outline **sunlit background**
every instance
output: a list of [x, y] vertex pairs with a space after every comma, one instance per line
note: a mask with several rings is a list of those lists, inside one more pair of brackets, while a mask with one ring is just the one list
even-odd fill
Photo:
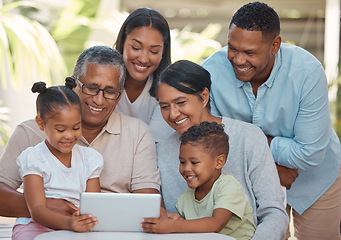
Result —
[[[51, 85], [62, 84], [65, 77], [71, 74], [76, 59], [84, 49], [94, 45], [104, 45], [113, 46], [120, 27], [129, 13], [139, 7], [148, 7], [156, 9], [163, 14], [168, 21], [171, 29], [172, 43], [172, 61], [187, 59], [200, 63], [207, 57], [226, 44], [229, 21], [236, 10], [248, 1], [222, 0], [74, 0], [44, 0], [18, 1], [0, 0], [0, 145], [4, 146], [15, 126], [22, 121], [35, 116], [35, 103], [36, 95], [31, 93], [30, 89], [34, 81], [44, 81]], [[340, 0], [264, 0], [277, 11], [281, 19], [281, 34], [283, 41], [301, 46], [316, 56], [325, 66], [330, 87], [330, 102], [333, 125], [340, 137], [341, 133], [341, 93], [337, 94], [339, 85]]]

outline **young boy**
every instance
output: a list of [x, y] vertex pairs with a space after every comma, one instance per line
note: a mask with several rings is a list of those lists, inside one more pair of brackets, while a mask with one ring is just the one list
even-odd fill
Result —
[[181, 217], [186, 220], [181, 221], [172, 219], [163, 219], [147, 218], [143, 219], [142, 227], [146, 232], [155, 233], [169, 233], [176, 232], [180, 233], [191, 232], [217, 232], [228, 235], [237, 239], [251, 239], [255, 230], [255, 226], [253, 222], [252, 210], [247, 197], [238, 181], [232, 175], [225, 175], [221, 173], [221, 169], [225, 164], [229, 149], [228, 136], [224, 130], [224, 126], [215, 122], [203, 122], [199, 125], [190, 127], [180, 138], [181, 142], [180, 151], [180, 164], [179, 171], [188, 184], [189, 188], [178, 198], [176, 207]]

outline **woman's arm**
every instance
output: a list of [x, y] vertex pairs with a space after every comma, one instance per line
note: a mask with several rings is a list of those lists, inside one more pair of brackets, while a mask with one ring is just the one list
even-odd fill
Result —
[[255, 131], [248, 139], [249, 144], [247, 145], [249, 151], [248, 164], [248, 177], [250, 180], [250, 186], [252, 186], [252, 192], [251, 190], [252, 197], [255, 201], [257, 221], [257, 225], [255, 233], [252, 239], [254, 240], [263, 239], [284, 239], [286, 231], [288, 227], [289, 219], [285, 209], [284, 201], [285, 197], [285, 193], [281, 187], [276, 167], [267, 142], [264, 135], [260, 129], [258, 129], [259, 135]]
[[23, 180], [24, 184], [24, 194], [27, 205], [29, 210], [31, 214], [32, 219], [41, 224], [50, 228], [55, 229], [71, 230], [81, 232], [87, 231], [93, 227], [96, 224], [97, 220], [93, 218], [88, 214], [79, 216], [79, 212], [78, 211], [70, 217], [55, 212], [51, 210], [46, 207], [46, 200], [42, 177], [37, 175], [31, 174], [24, 176]]
[[232, 216], [232, 212], [226, 209], [218, 208], [213, 211], [212, 217], [208, 217], [190, 220], [185, 220], [181, 221], [172, 219], [165, 219], [147, 218], [143, 219], [142, 226], [143, 230], [150, 233], [193, 233], [216, 232], [220, 232], [226, 225]]

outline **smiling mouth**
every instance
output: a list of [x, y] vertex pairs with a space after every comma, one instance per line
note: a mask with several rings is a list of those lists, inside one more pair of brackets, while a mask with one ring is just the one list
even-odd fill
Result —
[[235, 66], [235, 69], [240, 72], [245, 72], [249, 71], [252, 67], [241, 67]]
[[69, 142], [61, 142], [61, 144], [68, 147], [69, 146], [73, 144], [73, 141]]
[[134, 65], [135, 67], [141, 70], [143, 70], [147, 69], [147, 66], [143, 66], [135, 64]]
[[99, 112], [103, 111], [103, 108], [96, 108], [92, 106], [88, 105], [86, 106], [88, 106], [90, 110], [97, 112]]
[[180, 124], [186, 121], [188, 118], [184, 118], [184, 119], [177, 121], [175, 121], [176, 124]]
[[198, 177], [193, 175], [191, 176], [186, 176], [186, 181], [190, 182], [197, 178]]

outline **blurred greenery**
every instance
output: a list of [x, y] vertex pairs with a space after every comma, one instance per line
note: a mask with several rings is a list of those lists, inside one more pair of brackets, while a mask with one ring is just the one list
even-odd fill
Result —
[[[333, 127], [337, 134], [340, 140], [341, 138], [341, 85], [338, 81], [338, 89], [337, 93], [336, 100], [335, 102], [331, 102], [330, 105], [332, 119]], [[340, 75], [339, 78], [340, 80]]]
[[172, 61], [174, 62], [181, 59], [185, 59], [190, 60], [199, 64], [213, 53], [218, 50], [222, 47], [218, 41], [214, 40], [217, 36], [221, 30], [222, 26], [219, 24], [209, 24], [204, 30], [199, 33], [193, 32], [192, 33], [190, 25], [187, 26], [181, 30], [175, 29], [171, 30], [171, 34], [172, 38], [171, 41]]
[[[49, 84], [60, 84], [67, 75], [71, 74], [76, 59], [83, 50], [92, 45], [99, 44], [113, 46], [121, 25], [127, 16], [127, 12], [113, 12], [111, 16], [101, 16], [98, 12], [101, 0], [70, 0], [67, 5], [58, 15], [57, 21], [45, 23], [34, 18], [34, 14], [40, 11], [40, 6], [32, 1], [0, 1], [0, 77], [1, 89], [6, 89], [8, 85], [18, 86], [24, 81], [33, 82], [41, 79]], [[217, 24], [210, 24], [200, 33], [193, 33], [189, 25], [181, 30], [175, 29], [171, 30], [172, 46], [172, 60], [187, 59], [199, 63], [222, 46], [215, 39], [222, 27]], [[6, 142], [6, 136], [8, 115], [0, 115], [0, 146]], [[110, 36], [107, 40], [94, 40], [96, 36], [92, 40], [88, 37], [96, 31], [105, 32]], [[2, 106], [1, 111], [7, 109]]]
[[[41, 10], [39, 6], [30, 1], [14, 1], [8, 0], [5, 4], [0, 0], [0, 86], [5, 89], [8, 84], [20, 84], [22, 80], [29, 81], [41, 79], [55, 83], [56, 79], [62, 80], [71, 73], [75, 62], [80, 53], [88, 47], [99, 44], [113, 46], [120, 27], [127, 16], [127, 12], [112, 11], [111, 15], [102, 15], [98, 13], [100, 6], [101, 0], [70, 0], [65, 8], [54, 14], [59, 15], [54, 21], [46, 22], [40, 22], [29, 14], [33, 12], [37, 13]], [[182, 59], [188, 59], [199, 64], [206, 58], [222, 47], [215, 39], [221, 30], [222, 26], [218, 24], [209, 24], [204, 30], [198, 33], [192, 31], [192, 27], [188, 25], [182, 29], [171, 29], [172, 53], [172, 62]], [[330, 103], [334, 126], [340, 137], [341, 131], [341, 92], [336, 103]], [[0, 134], [7, 128], [2, 126], [7, 119], [0, 116]], [[106, 32], [103, 38], [102, 32]]]
[[[39, 9], [38, 5], [30, 1], [17, 1], [13, 2], [0, 0], [0, 91], [3, 95], [1, 97], [8, 94], [22, 94], [22, 85], [29, 86], [34, 82], [39, 81], [45, 81], [48, 85], [62, 83], [66, 73], [66, 68], [62, 57], [55, 41], [45, 27], [35, 20], [23, 16], [19, 10], [21, 8], [34, 8]], [[10, 123], [9, 110], [6, 103], [7, 99], [2, 98], [0, 110], [0, 146], [6, 144], [11, 128], [7, 125]], [[26, 112], [21, 109], [12, 109], [11, 113]], [[28, 101], [20, 96], [17, 99], [17, 103], [21, 101]]]
[[81, 52], [86, 48], [85, 44], [92, 30], [91, 27], [91, 23], [93, 23], [96, 18], [98, 9], [100, 4], [100, 0], [70, 0], [69, 4], [64, 9], [61, 14], [59, 20], [56, 24], [55, 28], [50, 32], [57, 44], [64, 58], [64, 60], [68, 69], [68, 73], [70, 74], [77, 59]]
[[2, 146], [6, 145], [9, 138], [9, 132], [10, 128], [9, 127], [5, 122], [9, 120], [8, 112], [9, 114], [9, 109], [5, 107], [2, 106], [2, 101], [0, 101], [0, 146]]
[[[97, 13], [100, 4], [100, 0], [72, 0], [63, 11], [60, 18], [55, 27], [51, 32], [53, 37], [57, 43], [67, 66], [70, 75], [73, 69], [74, 64], [77, 58], [83, 50], [92, 45], [99, 44], [113, 46], [120, 28], [129, 13], [125, 12], [113, 12], [111, 16], [106, 15], [104, 16]], [[181, 30], [175, 29], [171, 30], [172, 45], [171, 48], [173, 62], [180, 59], [187, 59], [195, 62], [200, 63], [206, 58], [221, 47], [220, 43], [214, 40], [221, 30], [221, 24], [209, 24], [202, 32], [198, 33], [192, 32], [189, 25]], [[106, 40], [102, 39], [92, 40], [92, 43], [89, 38], [93, 32], [103, 32], [112, 37]]]
[[0, 87], [5, 91], [9, 85], [16, 87], [22, 82], [30, 82], [42, 80], [48, 83], [57, 82], [65, 76], [66, 69], [64, 61], [54, 40], [44, 26], [38, 22], [21, 15], [16, 9], [24, 6], [35, 7], [39, 7], [35, 4], [28, 1], [21, 1], [5, 4], [0, 0], [0, 52], [1, 56], [0, 63]]

